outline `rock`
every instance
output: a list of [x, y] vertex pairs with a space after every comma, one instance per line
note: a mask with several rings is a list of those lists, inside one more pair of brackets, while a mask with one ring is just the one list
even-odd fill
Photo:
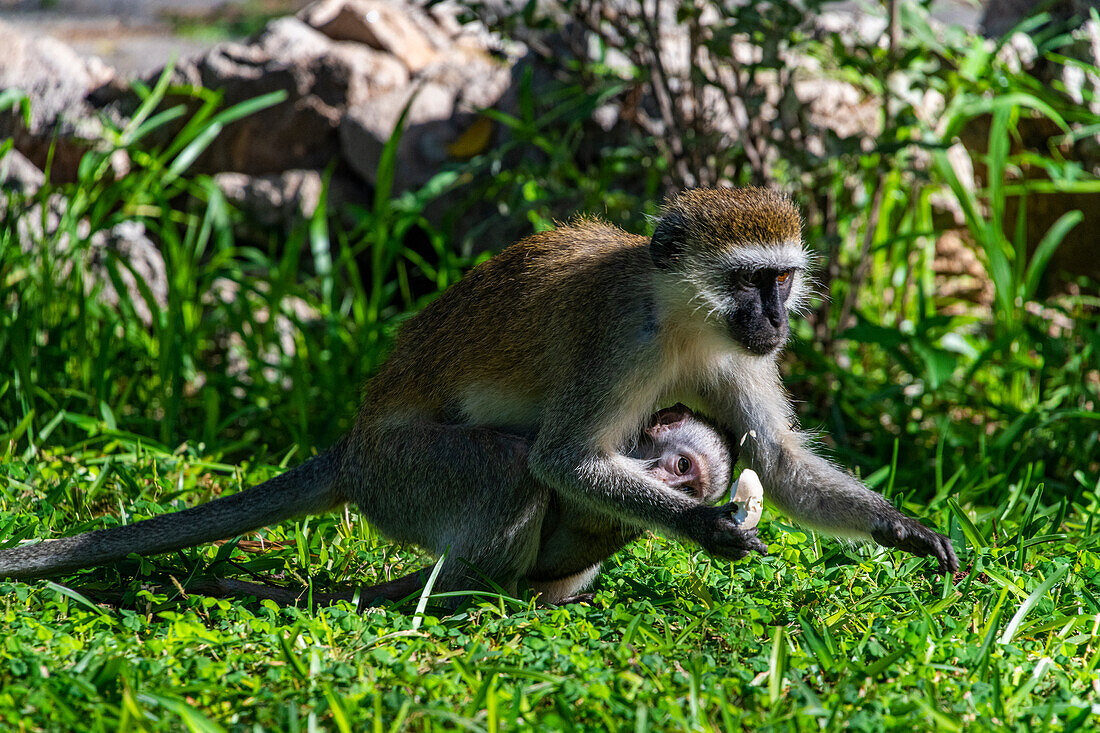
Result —
[[337, 130], [349, 104], [362, 103], [382, 91], [408, 83], [408, 73], [402, 64], [389, 55], [355, 43], [333, 41], [294, 17], [274, 20], [252, 44], [228, 43], [217, 46], [199, 60], [181, 65], [175, 72], [177, 82], [220, 90], [227, 106], [273, 91], [285, 91], [287, 99], [229, 125], [191, 168], [201, 172], [235, 171], [252, 175], [272, 174], [295, 169], [323, 168], [340, 154]]
[[[14, 227], [21, 251], [52, 258], [54, 262], [53, 274], [59, 282], [71, 277], [75, 267], [86, 267], [83, 277], [86, 295], [96, 294], [99, 300], [114, 307], [120, 307], [122, 298], [111, 275], [111, 259], [117, 259], [114, 269], [137, 316], [147, 327], [153, 323], [154, 313], [167, 307], [168, 285], [167, 271], [163, 256], [154, 242], [147, 236], [144, 224], [131, 220], [119, 222], [109, 229], [92, 232], [87, 220], [79, 220], [72, 231], [59, 231], [69, 202], [59, 194], [53, 194], [43, 203], [36, 202], [22, 211]], [[87, 245], [87, 258], [74, 257], [69, 253], [73, 245], [71, 234]], [[149, 302], [138, 284], [139, 279], [153, 299]]]
[[[300, 221], [313, 215], [319, 203], [324, 186], [324, 172], [319, 170], [292, 170], [277, 174], [253, 176], [236, 172], [225, 172], [214, 175], [215, 182], [230, 201], [256, 222], [264, 226], [290, 227]], [[329, 211], [337, 211], [350, 202], [366, 205], [369, 200], [369, 192], [363, 184], [338, 173], [331, 177], [327, 194], [327, 207]]]
[[253, 176], [236, 172], [225, 172], [214, 175], [215, 182], [230, 201], [262, 225], [284, 224], [296, 218], [311, 216], [315, 211], [323, 189], [322, 172], [315, 170], [294, 170], [276, 174]]
[[805, 143], [808, 149], [816, 155], [825, 156], [831, 153], [827, 146], [827, 132], [839, 138], [860, 137], [869, 141], [881, 136], [881, 104], [848, 82], [822, 77], [795, 81], [796, 98], [809, 109], [810, 133]]
[[113, 80], [114, 72], [96, 58], [82, 58], [64, 44], [50, 37], [38, 37], [18, 32], [10, 26], [0, 22], [0, 89], [21, 89], [30, 97], [31, 123], [27, 127], [17, 111], [0, 112], [0, 139], [12, 137], [16, 149], [41, 170], [45, 169], [52, 144], [53, 148], [51, 178], [56, 181], [75, 181], [80, 157], [101, 134], [102, 124], [87, 100], [89, 93]]
[[383, 0], [322, 0], [303, 9], [298, 17], [333, 40], [357, 42], [387, 53], [398, 59], [412, 72], [417, 72], [437, 60], [440, 50], [451, 44], [441, 32], [436, 32], [436, 44], [424, 30], [434, 26], [416, 6], [406, 3], [387, 2]]
[[[282, 101], [227, 125], [191, 166], [191, 173], [230, 173], [252, 177], [246, 184], [227, 176], [224, 184], [239, 191], [246, 207], [266, 200], [277, 209], [267, 218], [279, 220], [304, 201], [297, 193], [306, 180], [287, 172], [322, 170], [341, 157], [365, 181], [373, 183], [380, 153], [406, 103], [417, 93], [399, 156], [397, 190], [425, 183], [451, 155], [468, 158], [490, 143], [494, 127], [485, 120], [472, 130], [478, 108], [497, 105], [511, 85], [509, 65], [490, 56], [481, 37], [456, 24], [454, 8], [422, 9], [413, 3], [394, 0], [320, 0], [294, 17], [277, 18], [249, 43], [223, 42], [198, 58], [180, 61], [172, 71], [173, 84], [218, 90], [224, 108], [274, 91], [286, 94]], [[17, 150], [42, 169], [51, 142], [57, 137], [53, 179], [74, 180], [80, 157], [101, 134], [100, 115], [107, 111], [121, 126], [140, 103], [135, 94], [97, 61], [85, 61], [56, 40], [27, 38], [0, 25], [0, 43], [10, 50], [0, 62], [0, 87], [23, 86], [31, 92], [35, 121], [26, 132], [13, 112], [0, 118], [0, 133], [15, 134]], [[183, 119], [150, 133], [147, 144], [166, 146], [185, 124]], [[166, 98], [164, 106], [181, 103], [197, 108], [198, 100], [183, 95]], [[160, 70], [143, 79], [149, 85], [160, 76]], [[449, 148], [468, 131], [460, 146]]]
[[478, 120], [477, 109], [498, 106], [510, 89], [511, 77], [510, 68], [485, 56], [463, 53], [453, 61], [441, 62], [425, 69], [413, 84], [371, 98], [368, 102], [351, 107], [340, 126], [342, 156], [353, 170], [373, 185], [383, 148], [391, 136], [403, 110], [411, 102], [404, 131], [398, 146], [394, 185], [396, 190], [415, 188], [427, 182], [451, 156], [460, 157], [454, 145]]
[[[286, 390], [293, 388], [293, 380], [289, 374], [271, 365], [277, 365], [286, 357], [296, 355], [297, 345], [295, 335], [301, 327], [317, 322], [321, 316], [319, 311], [297, 296], [283, 296], [273, 315], [264, 282], [257, 285], [258, 290], [264, 294], [260, 295], [242, 287], [239, 282], [226, 278], [216, 278], [201, 296], [204, 305], [232, 303], [240, 299], [250, 300], [251, 321], [243, 324], [243, 334], [233, 330], [227, 330], [214, 339], [213, 352], [208, 358], [208, 365], [224, 369], [225, 374], [238, 380], [243, 384], [252, 384], [251, 370], [258, 364], [265, 364], [261, 370], [264, 378], [271, 383], [280, 382]], [[255, 324], [271, 323], [272, 317], [276, 341], [264, 341], [261, 351], [251, 351], [244, 335], [251, 335]], [[234, 397], [244, 397], [242, 387], [232, 387]]]
[[426, 182], [447, 158], [446, 146], [458, 137], [451, 125], [458, 93], [439, 84], [428, 83], [420, 87], [410, 86], [381, 95], [368, 103], [351, 109], [341, 125], [340, 134], [343, 155], [352, 169], [372, 185], [376, 183], [377, 170], [383, 149], [392, 134], [403, 109], [412, 101], [406, 120], [406, 127], [399, 144], [397, 154], [400, 164], [395, 172], [395, 188], [401, 190]]
[[[482, 107], [511, 106], [511, 67], [516, 54], [494, 57], [488, 50], [493, 43], [482, 26], [460, 26], [456, 20], [457, 8], [444, 2], [427, 9], [402, 0], [320, 0], [296, 16], [276, 19], [251, 41], [221, 43], [197, 58], [181, 60], [172, 70], [172, 84], [218, 90], [223, 109], [268, 93], [283, 92], [285, 99], [227, 125], [190, 166], [189, 172], [218, 175], [229, 196], [264, 222], [285, 221], [313, 210], [318, 197], [320, 172], [338, 161], [335, 169], [374, 184], [380, 154], [406, 104], [415, 97], [398, 154], [396, 191], [426, 183], [449, 159], [462, 159], [477, 154], [492, 142], [497, 128], [477, 113]], [[31, 92], [35, 120], [27, 132], [12, 112], [0, 118], [0, 133], [16, 133], [17, 148], [33, 165], [43, 168], [49, 146], [57, 136], [53, 180], [74, 180], [82, 153], [102, 138], [103, 115], [122, 127], [140, 104], [130, 85], [93, 60], [86, 62], [58, 41], [25, 37], [0, 26], [0, 43], [10, 50], [0, 62], [0, 88], [19, 84]], [[151, 132], [142, 144], [166, 147], [187, 122], [185, 117]], [[348, 177], [334, 176], [351, 201], [365, 201], [367, 194]], [[201, 102], [189, 95], [169, 95], [161, 107], [183, 103], [195, 110]], [[112, 175], [121, 176], [130, 164], [123, 151], [112, 163]], [[163, 71], [154, 72], [142, 80], [149, 86]]]
[[[107, 263], [109, 258], [115, 257], [130, 266], [121, 265], [117, 267], [118, 275], [138, 318], [148, 327], [152, 324], [154, 316], [152, 308], [160, 311], [167, 307], [168, 283], [166, 267], [163, 257], [155, 243], [147, 236], [144, 224], [136, 221], [123, 221], [106, 231], [93, 234], [89, 267], [91, 275], [87, 280], [86, 288], [90, 295], [97, 283], [102, 285], [99, 296], [101, 301], [116, 307], [120, 304], [120, 296], [110, 276]], [[152, 296], [152, 302], [147, 301], [138, 285], [139, 278]]]
[[0, 160], [0, 189], [19, 192], [28, 195], [32, 194], [44, 183], [45, 179], [44, 173], [17, 150], [11, 148]]

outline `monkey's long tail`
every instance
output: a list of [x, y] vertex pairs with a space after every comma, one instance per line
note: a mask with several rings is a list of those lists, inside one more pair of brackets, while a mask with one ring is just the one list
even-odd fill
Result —
[[236, 536], [292, 517], [326, 511], [347, 501], [340, 487], [341, 467], [345, 444], [342, 440], [329, 450], [270, 480], [241, 492], [178, 512], [162, 515], [132, 524], [0, 551], [0, 578], [32, 578], [46, 576], [120, 560], [130, 554], [151, 555]]

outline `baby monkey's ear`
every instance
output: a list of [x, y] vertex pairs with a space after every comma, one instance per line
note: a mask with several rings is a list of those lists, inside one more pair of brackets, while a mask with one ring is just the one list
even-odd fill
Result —
[[676, 426], [694, 417], [693, 412], [687, 407], [681, 403], [678, 403], [671, 407], [662, 409], [656, 412], [651, 418], [647, 427], [647, 431], [653, 434], [665, 429]]

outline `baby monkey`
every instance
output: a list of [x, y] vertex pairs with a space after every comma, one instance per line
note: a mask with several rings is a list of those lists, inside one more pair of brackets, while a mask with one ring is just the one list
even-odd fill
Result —
[[[575, 597], [595, 579], [602, 562], [641, 534], [641, 529], [588, 509], [533, 478], [526, 466], [531, 438], [486, 430], [479, 436], [480, 448], [495, 458], [486, 464], [496, 468], [493, 493], [440, 497], [449, 505], [424, 520], [432, 529], [430, 540], [419, 542], [436, 554], [448, 553], [437, 591], [471, 590], [496, 585], [513, 594], [524, 581], [544, 602], [563, 603]], [[327, 481], [340, 452], [339, 446], [259, 486], [194, 508], [119, 527], [0, 551], [0, 577], [26, 578], [39, 577], [120, 560], [131, 553], [154, 554], [226, 538], [288, 518], [331, 508], [302, 506], [301, 495], [311, 493], [310, 481]], [[735, 457], [733, 443], [685, 406], [679, 404], [654, 413], [632, 444], [622, 448], [650, 477], [684, 493], [700, 504], [711, 504], [727, 490]], [[201, 581], [189, 588], [192, 592], [212, 594], [245, 594], [291, 604], [302, 594], [290, 590], [232, 580]], [[366, 604], [379, 599], [400, 600], [424, 587], [428, 571], [422, 570], [398, 579], [359, 590], [359, 598]], [[353, 592], [314, 594], [316, 604], [352, 599]]]

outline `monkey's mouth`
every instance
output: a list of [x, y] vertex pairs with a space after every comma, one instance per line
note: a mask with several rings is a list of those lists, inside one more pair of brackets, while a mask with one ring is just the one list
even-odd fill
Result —
[[751, 353], [762, 356], [771, 354], [783, 345], [787, 339], [788, 331], [784, 324], [780, 327], [774, 327], [769, 324], [754, 324], [750, 327], [746, 327], [742, 322], [736, 319], [728, 319], [727, 327], [733, 339]]

